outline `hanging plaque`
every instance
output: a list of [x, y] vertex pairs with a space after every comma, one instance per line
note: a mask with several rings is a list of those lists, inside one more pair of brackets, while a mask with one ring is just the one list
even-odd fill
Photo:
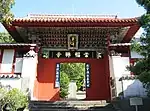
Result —
[[85, 66], [85, 75], [86, 73], [85, 77], [86, 83], [86, 87], [89, 88], [90, 86], [90, 64], [86, 63]]
[[102, 59], [103, 58], [103, 54], [102, 53], [98, 53], [95, 51], [49, 51], [49, 58], [89, 58]]
[[55, 79], [56, 77], [55, 82], [55, 88], [59, 88], [60, 86], [60, 63], [57, 63], [56, 66], [56, 74], [55, 74], [56, 76]]
[[68, 34], [68, 47], [69, 51], [71, 48], [72, 50], [75, 49], [75, 50], [78, 49], [78, 34]]

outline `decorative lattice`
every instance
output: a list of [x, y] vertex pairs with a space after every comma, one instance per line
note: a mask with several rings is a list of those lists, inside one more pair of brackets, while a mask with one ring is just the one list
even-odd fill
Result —
[[[56, 27], [53, 27], [49, 28], [31, 28], [29, 31], [30, 34], [32, 31], [32, 36], [36, 36], [36, 40], [34, 37], [34, 42], [36, 42], [36, 44], [40, 44], [43, 47], [47, 47], [53, 49], [68, 49], [68, 34], [78, 34], [78, 48], [81, 49], [92, 49], [96, 50], [101, 49], [105, 50], [106, 47], [107, 49], [107, 40], [108, 36], [115, 34], [119, 32], [119, 29], [117, 28], [93, 28], [75, 27], [62, 27], [64, 28]], [[33, 40], [32, 41], [33, 43]]]

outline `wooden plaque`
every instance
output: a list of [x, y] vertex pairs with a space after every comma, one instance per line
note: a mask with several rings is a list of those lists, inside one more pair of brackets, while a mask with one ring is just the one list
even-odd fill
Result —
[[70, 49], [75, 50], [73, 49], [77, 50], [78, 48], [78, 34], [68, 34], [68, 47], [69, 51]]

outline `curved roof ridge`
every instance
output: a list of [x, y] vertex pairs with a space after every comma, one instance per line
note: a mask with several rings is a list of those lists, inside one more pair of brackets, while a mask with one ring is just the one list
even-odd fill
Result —
[[54, 20], [59, 19], [64, 19], [69, 20], [70, 18], [70, 20], [74, 19], [79, 20], [77, 19], [82, 19], [86, 20], [84, 19], [91, 20], [105, 20], [103, 19], [108, 20], [124, 20], [122, 21], [127, 20], [136, 20], [140, 17], [125, 18], [119, 18], [116, 16], [108, 16], [94, 15], [43, 15], [39, 14], [41, 15], [30, 15], [29, 17], [29, 15], [26, 17], [17, 17], [13, 19], [16, 20], [49, 20], [56, 19]]
[[92, 23], [90, 22], [95, 23], [105, 23], [103, 22], [108, 23], [136, 23], [138, 22], [138, 18], [137, 17], [135, 18], [119, 18], [115, 17], [111, 18], [111, 17], [109, 18], [96, 16], [92, 17], [94, 16], [82, 16], [78, 15], [74, 16], [76, 15], [71, 16], [70, 14], [70, 16], [62, 15], [52, 15], [44, 16], [38, 15], [40, 16], [30, 16], [19, 18], [14, 18], [13, 22], [42, 22], [46, 23], [51, 22], [55, 23], [56, 22], [60, 23], [61, 22], [67, 22], [71, 23], [71, 22], [75, 23], [82, 22], [82, 23], [87, 22], [88, 24], [88, 22]]
[[105, 18], [115, 18], [118, 16], [116, 15], [107, 15], [93, 14], [28, 14], [29, 19], [30, 18], [34, 17], [32, 18], [36, 17], [34, 18], [39, 17], [70, 17], [68, 18], [73, 17], [73, 18], [80, 17], [80, 18], [85, 17], [87, 18], [90, 17], [88, 18], [93, 17], [91, 18], [97, 17], [95, 18], [99, 17], [98, 18], [100, 17]]

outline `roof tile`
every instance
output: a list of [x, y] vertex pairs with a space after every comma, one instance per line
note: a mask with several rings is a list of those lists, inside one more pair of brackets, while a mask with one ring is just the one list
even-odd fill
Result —
[[25, 18], [16, 18], [15, 17], [14, 22], [136, 22], [139, 20], [136, 18], [128, 18], [122, 19], [114, 17], [103, 17], [96, 15], [98, 16], [90, 15], [92, 16], [88, 15], [34, 15], [34, 14], [30, 16]]
[[0, 78], [20, 78], [21, 76], [17, 74], [0, 74]]

